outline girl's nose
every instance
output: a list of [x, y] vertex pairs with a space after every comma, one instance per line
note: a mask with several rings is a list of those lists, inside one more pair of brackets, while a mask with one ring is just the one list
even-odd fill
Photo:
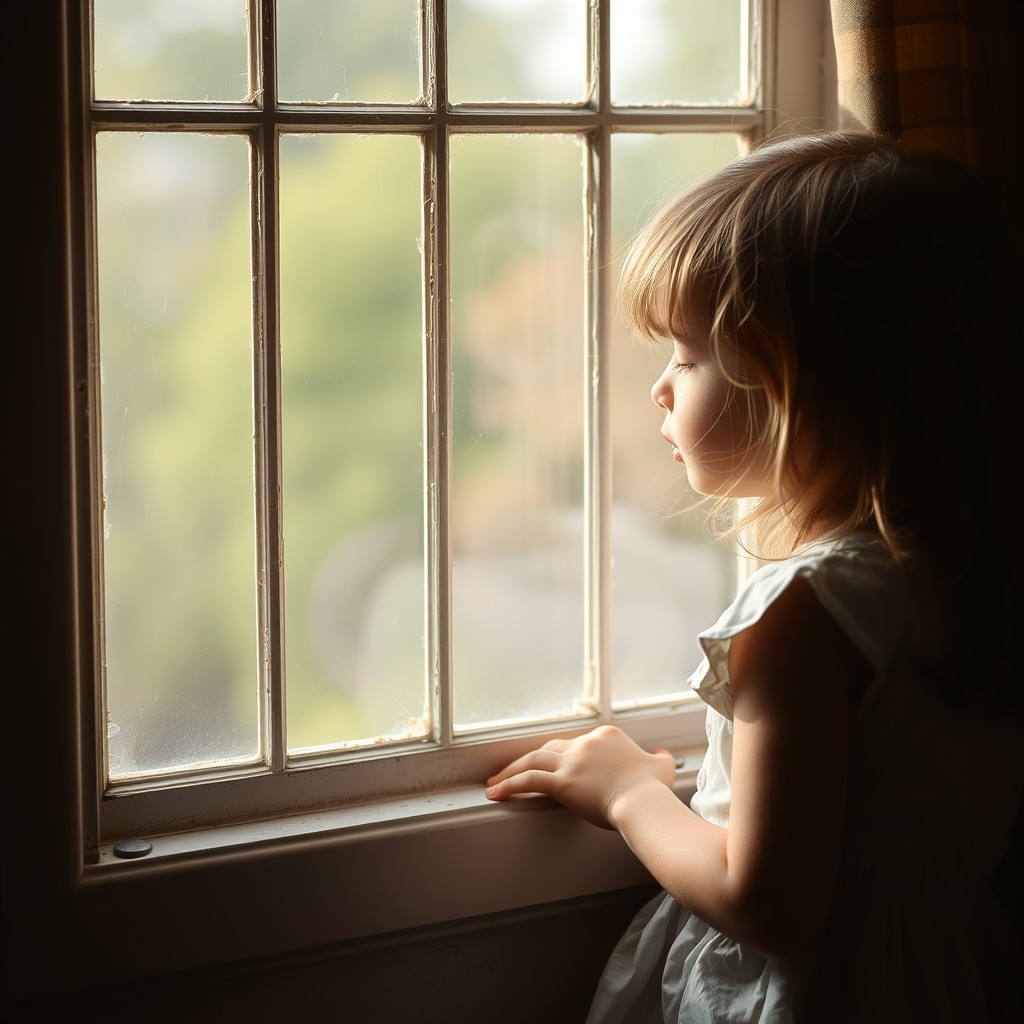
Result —
[[655, 405], [666, 410], [670, 409], [671, 392], [670, 388], [666, 385], [666, 373], [664, 373], [653, 383], [651, 390], [651, 398]]

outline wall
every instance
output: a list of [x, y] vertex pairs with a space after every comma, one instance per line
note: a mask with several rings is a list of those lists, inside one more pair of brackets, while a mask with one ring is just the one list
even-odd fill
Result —
[[[636, 909], [657, 890], [650, 887], [611, 894], [607, 898], [556, 905], [492, 919], [464, 922], [418, 934], [394, 936], [376, 945], [310, 951], [300, 959], [242, 965], [196, 975], [162, 977], [148, 984], [82, 993], [73, 999], [16, 1007], [5, 1005], [2, 1020], [14, 1024], [144, 1020], [149, 1024], [202, 1024], [235, 1020], [291, 1022], [319, 1019], [430, 1024], [582, 1024], [604, 961]], [[144, 914], [138, 934], [125, 937], [128, 942], [145, 942]]]

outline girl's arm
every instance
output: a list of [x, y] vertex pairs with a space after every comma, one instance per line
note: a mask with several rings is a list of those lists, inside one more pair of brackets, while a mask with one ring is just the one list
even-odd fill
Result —
[[729, 654], [734, 713], [731, 813], [728, 829], [712, 825], [691, 811], [671, 792], [672, 764], [668, 755], [645, 753], [615, 727], [602, 727], [571, 741], [555, 740], [528, 754], [488, 780], [488, 795], [495, 800], [529, 792], [546, 793], [596, 824], [616, 828], [658, 882], [687, 908], [728, 936], [769, 956], [793, 955], [817, 934], [831, 905], [841, 846], [853, 701], [867, 679], [867, 664], [819, 603], [807, 581], [797, 578], [767, 610], [761, 620], [732, 639]]

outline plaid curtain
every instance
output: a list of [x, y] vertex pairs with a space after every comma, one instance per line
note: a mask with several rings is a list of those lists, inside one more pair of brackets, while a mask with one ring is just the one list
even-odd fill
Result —
[[991, 184], [1011, 221], [1019, 245], [1022, 168], [1020, 155], [1021, 83], [1019, 68], [1024, 0], [830, 0], [837, 61], [841, 121], [846, 128], [858, 126], [897, 137], [910, 149], [940, 152], [963, 161]]
[[1021, 100], [1014, 92], [1021, 0], [830, 0], [838, 66], [840, 107], [845, 121], [899, 137], [909, 148], [940, 151], [961, 159], [980, 171], [1001, 166], [1009, 159], [1009, 145], [1017, 131], [1014, 108]]

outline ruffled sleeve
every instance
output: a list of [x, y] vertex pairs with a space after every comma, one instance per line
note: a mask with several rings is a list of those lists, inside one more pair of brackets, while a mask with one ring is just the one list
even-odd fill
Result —
[[878, 588], [891, 595], [899, 573], [892, 568], [882, 546], [872, 538], [866, 540], [855, 536], [838, 541], [814, 544], [784, 561], [766, 564], [753, 573], [735, 600], [714, 625], [697, 636], [704, 656], [688, 680], [691, 689], [709, 706], [731, 721], [733, 714], [733, 698], [728, 669], [728, 654], [732, 638], [755, 623], [798, 575], [807, 578], [821, 603], [865, 657], [876, 668], [886, 663], [905, 626], [898, 615], [893, 615], [893, 599], [876, 600]]

